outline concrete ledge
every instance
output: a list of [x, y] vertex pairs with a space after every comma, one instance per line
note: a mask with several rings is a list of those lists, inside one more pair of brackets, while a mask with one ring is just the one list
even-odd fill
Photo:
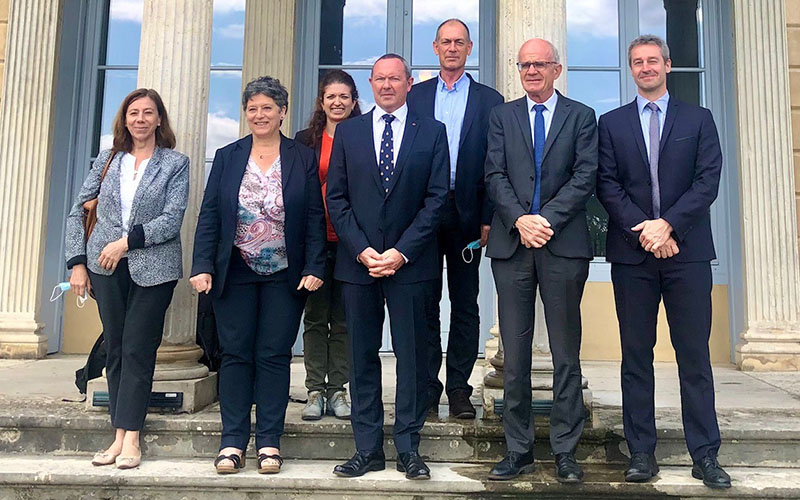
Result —
[[[214, 372], [203, 378], [182, 380], [154, 380], [152, 391], [157, 392], [178, 392], [183, 393], [183, 402], [181, 408], [175, 410], [180, 413], [194, 413], [205, 408], [217, 400], [217, 373]], [[88, 381], [87, 388], [86, 409], [91, 411], [108, 412], [107, 407], [99, 407], [93, 406], [94, 392], [108, 392], [107, 381], [105, 376]]]
[[270, 498], [383, 498], [447, 499], [460, 498], [561, 498], [742, 498], [777, 499], [800, 498], [800, 469], [729, 468], [735, 486], [728, 490], [711, 490], [692, 478], [688, 467], [663, 467], [659, 478], [647, 484], [621, 483], [622, 467], [587, 467], [585, 484], [575, 487], [556, 483], [551, 465], [540, 465], [535, 473], [512, 482], [491, 482], [485, 479], [489, 466], [444, 463], [431, 465], [432, 479], [428, 481], [408, 481], [388, 461], [386, 470], [355, 479], [342, 479], [331, 475], [336, 461], [287, 461], [282, 472], [272, 476], [259, 475], [250, 462], [242, 473], [230, 476], [219, 476], [214, 473], [211, 459], [145, 460], [139, 469], [123, 471], [110, 467], [92, 467], [86, 457], [0, 457], [0, 495], [4, 498], [67, 500], [104, 497], [119, 499], [146, 498], [150, 500], [182, 498], [189, 492], [193, 500]]

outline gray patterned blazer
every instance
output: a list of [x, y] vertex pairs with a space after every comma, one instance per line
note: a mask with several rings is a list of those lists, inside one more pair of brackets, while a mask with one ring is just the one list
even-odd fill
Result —
[[[129, 248], [127, 256], [131, 278], [139, 286], [152, 286], [182, 278], [182, 258], [180, 231], [188, 200], [189, 182], [189, 158], [175, 150], [156, 147], [134, 196], [130, 219], [128, 240]], [[66, 231], [66, 259], [68, 268], [80, 263], [86, 264], [89, 270], [96, 274], [110, 275], [111, 271], [100, 268], [98, 258], [105, 245], [121, 238], [123, 229], [120, 200], [120, 163], [123, 153], [117, 153], [111, 162], [105, 178], [100, 186], [100, 178], [111, 151], [106, 149], [99, 154], [73, 205], [67, 218]], [[98, 196], [97, 223], [88, 241], [84, 244], [83, 203]]]

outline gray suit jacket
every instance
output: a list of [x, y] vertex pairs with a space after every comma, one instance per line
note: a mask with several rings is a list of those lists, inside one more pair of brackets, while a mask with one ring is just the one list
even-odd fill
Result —
[[[598, 165], [598, 135], [594, 111], [585, 105], [565, 97], [560, 94], [545, 143], [541, 171], [541, 215], [550, 222], [554, 235], [544, 248], [559, 257], [592, 259], [593, 253], [586, 218], [586, 205], [594, 190]], [[520, 243], [519, 231], [514, 227], [517, 218], [529, 212], [534, 192], [535, 170], [532, 138], [526, 100], [525, 97], [493, 108], [490, 117], [485, 168], [487, 192], [495, 208], [486, 253], [489, 258], [508, 259], [513, 255]]]
[[[182, 257], [180, 231], [188, 200], [189, 182], [189, 157], [173, 150], [156, 147], [134, 196], [130, 221], [128, 263], [132, 280], [139, 286], [152, 286], [182, 278]], [[101, 252], [106, 245], [122, 237], [122, 225], [120, 198], [120, 163], [123, 153], [117, 153], [112, 160], [105, 178], [100, 186], [100, 178], [111, 151], [106, 149], [99, 154], [73, 205], [67, 218], [66, 233], [66, 259], [68, 268], [82, 262], [95, 274], [110, 275], [111, 271], [101, 268], [97, 261]], [[84, 244], [83, 203], [98, 196], [97, 223], [87, 243]]]

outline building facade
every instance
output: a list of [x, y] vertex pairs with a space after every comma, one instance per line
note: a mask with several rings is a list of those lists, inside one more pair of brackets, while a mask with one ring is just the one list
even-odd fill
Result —
[[[66, 279], [63, 256], [64, 218], [97, 152], [110, 144], [111, 121], [123, 96], [140, 86], [155, 88], [165, 100], [181, 150], [192, 158], [191, 194], [183, 231], [185, 270], [189, 268], [192, 237], [207, 172], [216, 149], [246, 133], [239, 102], [242, 84], [265, 73], [279, 78], [290, 91], [290, 111], [282, 129], [287, 136], [306, 126], [320, 75], [330, 68], [343, 68], [355, 76], [364, 110], [373, 104], [368, 81], [370, 64], [384, 52], [398, 52], [410, 61], [416, 81], [435, 76], [439, 65], [430, 47], [438, 23], [456, 16], [467, 22], [476, 46], [466, 65], [475, 78], [496, 88], [509, 100], [523, 95], [514, 63], [521, 42], [535, 36], [551, 40], [559, 49], [566, 72], [556, 84], [562, 92], [593, 107], [598, 115], [632, 100], [636, 92], [627, 67], [627, 42], [643, 32], [663, 36], [672, 48], [673, 70], [667, 83], [672, 96], [711, 108], [719, 128], [725, 160], [720, 195], [711, 210], [718, 258], [714, 263], [712, 360], [751, 370], [800, 370], [800, 274], [795, 157], [800, 151], [800, 0], [250, 0], [0, 0], [0, 357], [41, 357], [50, 352], [86, 353], [102, 330], [92, 301], [79, 310], [72, 295], [54, 303], [48, 300], [53, 286]], [[606, 216], [595, 199], [588, 206], [595, 251], [583, 304], [583, 359], [619, 360], [620, 351], [609, 266], [603, 259]], [[198, 375], [199, 350], [194, 343], [196, 298], [185, 279], [176, 288], [159, 356], [161, 373]], [[483, 262], [480, 300], [483, 336], [491, 355], [496, 296], [488, 262]], [[656, 359], [673, 359], [667, 326], [662, 310]], [[537, 325], [539, 349], [546, 352], [546, 331]]]

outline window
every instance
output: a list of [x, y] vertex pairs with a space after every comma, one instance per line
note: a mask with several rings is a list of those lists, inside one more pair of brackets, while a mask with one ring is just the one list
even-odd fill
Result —
[[[592, 107], [598, 116], [635, 99], [636, 88], [630, 77], [627, 61], [627, 44], [640, 34], [655, 34], [665, 39], [671, 48], [672, 72], [668, 75], [667, 84], [670, 95], [684, 101], [701, 105], [706, 103], [703, 31], [703, 7], [700, 0], [567, 0], [567, 18], [568, 90], [570, 96]], [[588, 217], [596, 261], [602, 262], [605, 255], [605, 238], [609, 217], [594, 196], [588, 206]]]
[[[383, 54], [391, 52], [401, 55], [410, 63], [415, 83], [436, 76], [439, 68], [438, 59], [433, 52], [432, 45], [437, 27], [443, 20], [456, 17], [462, 20], [468, 25], [474, 46], [471, 56], [467, 59], [467, 71], [477, 80], [486, 82], [487, 78], [493, 79], [493, 43], [482, 43], [483, 38], [493, 41], [493, 27], [494, 3], [486, 0], [446, 0], [434, 2], [422, 0], [311, 0], [303, 6], [306, 10], [299, 18], [311, 20], [305, 27], [312, 33], [311, 40], [303, 47], [296, 87], [298, 94], [293, 108], [298, 119], [292, 121], [295, 129], [304, 128], [312, 111], [318, 80], [329, 69], [343, 69], [352, 75], [359, 91], [362, 112], [369, 111], [374, 105], [369, 79], [372, 64]], [[310, 74], [305, 68], [313, 68]]]
[[[102, 40], [100, 46], [98, 60], [94, 70], [96, 74], [95, 97], [95, 117], [92, 124], [91, 153], [86, 163], [90, 164], [100, 151], [111, 147], [113, 139], [112, 130], [113, 120], [123, 98], [137, 87], [138, 67], [143, 9], [143, 0], [108, 0], [104, 3], [105, 15], [101, 32]], [[208, 171], [216, 149], [239, 138], [240, 98], [242, 85], [241, 76], [244, 30], [245, 0], [215, 0], [212, 22], [211, 57], [208, 120], [206, 139], [206, 171]]]

